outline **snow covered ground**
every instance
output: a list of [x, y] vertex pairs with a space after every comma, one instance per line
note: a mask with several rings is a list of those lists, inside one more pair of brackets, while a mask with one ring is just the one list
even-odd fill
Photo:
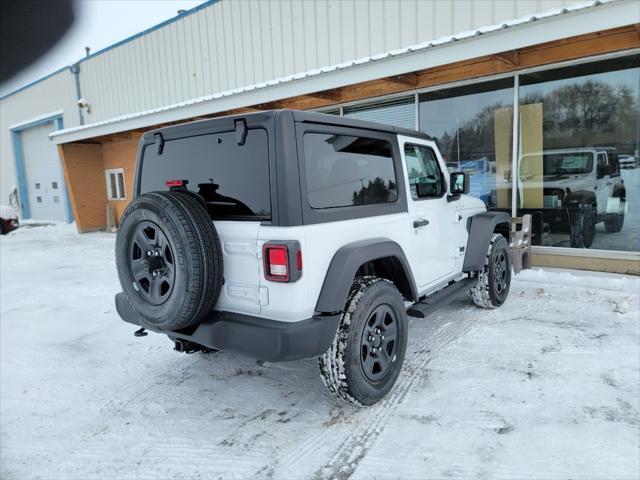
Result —
[[77, 235], [73, 226], [24, 228], [0, 240], [0, 478], [124, 479], [129, 478], [467, 478], [598, 478], [637, 479], [640, 475], [640, 414], [639, 278], [579, 272], [529, 271], [516, 278], [507, 305], [496, 311], [482, 311], [460, 300], [426, 320], [411, 320], [410, 341], [404, 371], [391, 395], [374, 407], [361, 409], [343, 404], [329, 396], [321, 382], [315, 360], [263, 365], [230, 353], [184, 355], [174, 352], [168, 339], [157, 334], [135, 339], [132, 327], [118, 320], [112, 298], [119, 289], [113, 261], [114, 235], [103, 233]]

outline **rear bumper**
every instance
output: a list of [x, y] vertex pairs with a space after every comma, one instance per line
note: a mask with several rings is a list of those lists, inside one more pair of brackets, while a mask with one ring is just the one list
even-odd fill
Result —
[[176, 331], [162, 331], [151, 328], [142, 323], [123, 293], [118, 293], [115, 298], [117, 312], [124, 321], [137, 325], [143, 326], [147, 329], [189, 341], [211, 348], [236, 352], [256, 359], [273, 362], [283, 362], [318, 356], [325, 352], [331, 344], [337, 331], [340, 315], [323, 315], [296, 322], [283, 322], [228, 312], [212, 311], [198, 326]]

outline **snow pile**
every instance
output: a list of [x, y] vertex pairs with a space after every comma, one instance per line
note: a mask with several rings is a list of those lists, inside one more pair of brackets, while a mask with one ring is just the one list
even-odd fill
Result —
[[103, 233], [78, 235], [66, 224], [22, 229], [0, 240], [0, 478], [324, 478], [331, 477], [360, 479], [383, 478], [601, 478], [634, 479], [639, 478], [640, 278], [580, 272], [533, 270], [516, 277], [507, 305], [495, 311], [476, 309], [467, 299], [455, 303], [426, 320], [412, 320], [405, 368], [394, 391], [381, 403], [361, 410], [331, 398], [322, 384], [315, 359], [283, 364], [257, 364], [252, 360], [226, 353], [184, 355], [172, 351], [170, 341], [161, 335], [134, 338], [134, 327], [118, 320], [112, 298], [119, 289], [113, 258], [114, 235]]

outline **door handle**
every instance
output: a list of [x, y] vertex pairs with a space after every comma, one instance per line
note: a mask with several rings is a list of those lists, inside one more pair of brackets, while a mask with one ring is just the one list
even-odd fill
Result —
[[429, 224], [429, 220], [425, 219], [417, 219], [419, 220], [414, 220], [413, 225], [414, 228], [420, 228], [428, 225]]

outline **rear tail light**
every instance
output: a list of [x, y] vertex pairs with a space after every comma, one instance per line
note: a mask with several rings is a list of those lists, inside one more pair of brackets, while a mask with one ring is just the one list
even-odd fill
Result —
[[295, 282], [300, 278], [302, 271], [302, 257], [299, 242], [295, 241], [272, 241], [264, 244], [263, 249], [264, 271], [265, 278], [270, 281], [281, 282]]
[[182, 189], [186, 188], [187, 184], [189, 183], [188, 180], [172, 179], [165, 181], [165, 185], [171, 189]]

